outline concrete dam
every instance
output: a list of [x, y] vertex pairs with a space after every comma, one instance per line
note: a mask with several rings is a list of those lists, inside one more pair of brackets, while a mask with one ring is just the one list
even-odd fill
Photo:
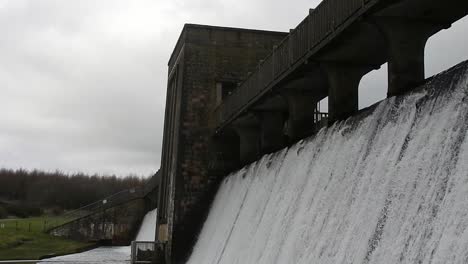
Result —
[[322, 263], [468, 263], [468, 61], [432, 78], [409, 95], [389, 98], [349, 119], [320, 130], [317, 135], [307, 138], [288, 148], [264, 156], [259, 160], [229, 175], [222, 183], [188, 263], [193, 264], [229, 264], [233, 263], [256, 264], [293, 263], [297, 264]]
[[[468, 14], [468, 1], [462, 0], [323, 0], [292, 30], [284, 32], [190, 24], [185, 24], [168, 62], [168, 76], [159, 186], [158, 190], [156, 240], [161, 247], [160, 263], [349, 263], [435, 263], [447, 259], [454, 264], [467, 262], [463, 197], [466, 156], [466, 62], [433, 78], [425, 79], [425, 47], [427, 40]], [[359, 85], [363, 76], [387, 63], [387, 100], [359, 112]], [[320, 109], [320, 102], [327, 98], [328, 110]]]
[[[283, 32], [189, 24], [185, 24], [169, 60], [164, 129], [160, 170], [142, 190], [116, 202], [101, 201], [98, 210], [51, 230], [58, 235], [111, 242], [115, 245], [126, 244], [133, 238], [144, 212], [157, 207], [156, 223], [145, 241], [131, 242], [132, 263], [200, 264], [315, 263], [468, 263], [468, 61], [428, 79], [425, 73], [425, 46], [428, 39], [468, 14], [468, 0], [447, 0], [442, 3], [435, 0], [322, 0], [296, 28]], [[387, 62], [387, 99], [365, 109], [358, 110], [360, 80], [364, 75]], [[105, 255], [111, 254], [128, 264], [128, 248], [93, 250], [91, 257], [105, 260]], [[328, 110], [320, 109], [320, 102], [328, 97]], [[138, 255], [149, 259], [139, 262]]]

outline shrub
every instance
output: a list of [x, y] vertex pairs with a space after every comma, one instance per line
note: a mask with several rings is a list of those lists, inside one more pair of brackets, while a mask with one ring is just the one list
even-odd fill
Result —
[[5, 206], [6, 212], [7, 210], [8, 215], [13, 215], [17, 217], [24, 218], [32, 216], [38, 216], [42, 215], [42, 209], [37, 207], [30, 206], [23, 204], [9, 204]]

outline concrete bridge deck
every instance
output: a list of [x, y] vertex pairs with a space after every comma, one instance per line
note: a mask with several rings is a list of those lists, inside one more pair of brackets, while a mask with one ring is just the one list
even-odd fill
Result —
[[[316, 103], [328, 96], [329, 102], [329, 122], [345, 119], [358, 111], [358, 88], [361, 78], [369, 72], [388, 62], [388, 96], [399, 95], [424, 80], [424, 47], [428, 38], [439, 31], [445, 29], [468, 13], [468, 1], [462, 0], [437, 1], [433, 0], [325, 0], [315, 9], [311, 9], [309, 15], [263, 60], [255, 71], [220, 104], [216, 111], [218, 123], [215, 135], [221, 135], [228, 129], [234, 127], [240, 138], [241, 144], [249, 137], [262, 143], [261, 149], [277, 149], [283, 146], [281, 138], [282, 131], [291, 139], [298, 139], [311, 134], [317, 119], [313, 116]], [[260, 135], [252, 138], [252, 129], [255, 125]], [[241, 153], [258, 151], [241, 149]], [[284, 120], [277, 120], [282, 115]]]

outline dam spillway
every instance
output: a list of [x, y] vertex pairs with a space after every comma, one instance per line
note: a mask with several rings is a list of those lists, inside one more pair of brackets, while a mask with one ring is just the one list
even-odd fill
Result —
[[468, 263], [468, 63], [465, 62], [428, 80], [424, 85], [406, 96], [389, 98], [349, 119], [322, 130], [316, 135], [278, 152], [264, 156], [259, 160], [228, 176], [221, 184], [209, 214], [188, 262], [189, 264], [276, 263]]
[[[61, 264], [70, 263], [101, 263], [124, 264], [129, 264], [131, 255], [131, 246], [115, 246], [113, 247], [99, 247], [95, 249], [80, 253], [56, 257], [41, 261], [40, 264], [57, 263]], [[147, 212], [143, 219], [137, 234], [135, 240], [140, 241], [154, 241], [155, 228], [157, 213], [157, 209], [152, 210]]]

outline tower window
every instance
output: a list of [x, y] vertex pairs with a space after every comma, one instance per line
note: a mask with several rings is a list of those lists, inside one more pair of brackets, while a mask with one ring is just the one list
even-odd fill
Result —
[[217, 103], [218, 105], [230, 95], [237, 87], [237, 82], [231, 81], [221, 81], [223, 82], [219, 82], [216, 84], [217, 90]]

